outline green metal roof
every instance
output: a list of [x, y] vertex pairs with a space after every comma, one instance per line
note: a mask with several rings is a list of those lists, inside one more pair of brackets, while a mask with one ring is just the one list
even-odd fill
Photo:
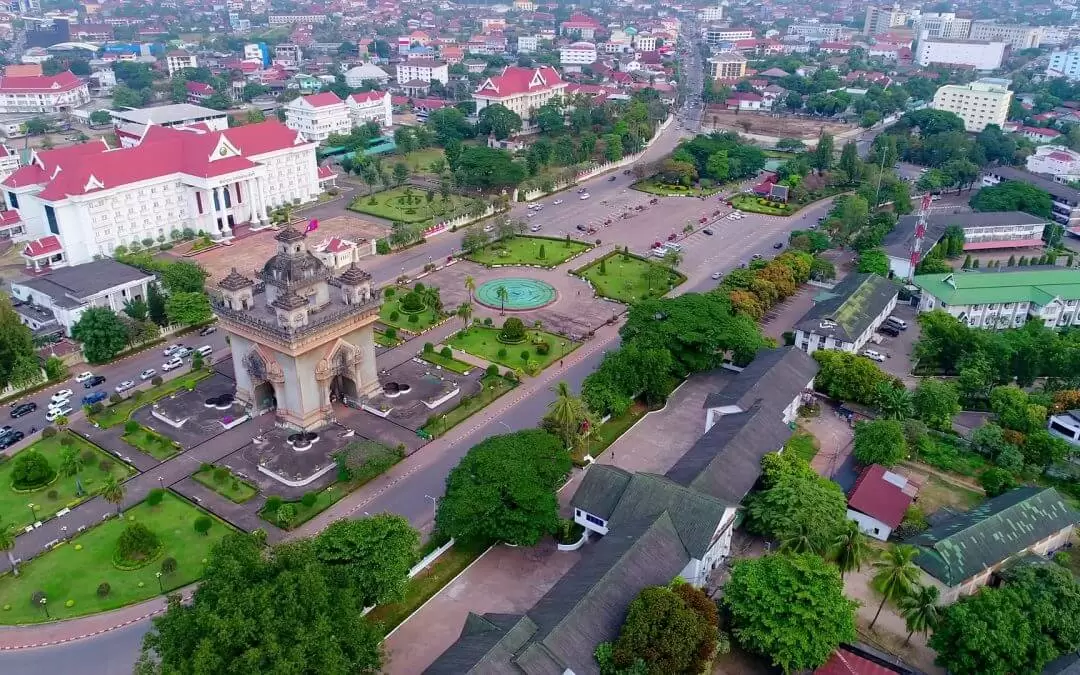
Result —
[[918, 535], [907, 542], [920, 548], [916, 562], [922, 569], [948, 586], [954, 586], [986, 569], [1004, 561], [1035, 543], [1077, 522], [1077, 514], [1053, 488], [1023, 487], [1009, 491]]
[[916, 276], [913, 281], [916, 286], [949, 305], [978, 305], [996, 303], [1031, 302], [1043, 306], [1055, 298], [1067, 300], [1080, 299], [1080, 270], [1066, 269], [1046, 269], [1042, 270], [994, 272], [959, 272]]

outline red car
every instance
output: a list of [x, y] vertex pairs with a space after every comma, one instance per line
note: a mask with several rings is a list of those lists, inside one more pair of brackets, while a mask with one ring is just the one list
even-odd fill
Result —
[[675, 241], [677, 238], [677, 234], [675, 233], [671, 233], [668, 238], [668, 241]]
[[655, 241], [652, 246], [651, 248], [655, 249], [658, 248], [662, 247], [663, 244], [659, 241]]
[[699, 219], [699, 223], [703, 224], [707, 222], [708, 218], [706, 217], [702, 217]]

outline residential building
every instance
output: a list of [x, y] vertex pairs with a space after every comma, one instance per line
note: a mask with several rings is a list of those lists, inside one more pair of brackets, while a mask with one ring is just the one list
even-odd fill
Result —
[[113, 110], [109, 111], [122, 147], [131, 147], [138, 145], [150, 126], [174, 127], [189, 126], [200, 124], [212, 131], [220, 131], [228, 128], [228, 113], [188, 103], [181, 103], [147, 108], [128, 110]]
[[1043, 145], [1051, 143], [1058, 140], [1063, 134], [1059, 131], [1044, 127], [1020, 126], [1013, 132], [1018, 134], [1038, 145]]
[[185, 50], [175, 50], [167, 53], [166, 58], [166, 62], [168, 73], [170, 77], [186, 69], [198, 67], [198, 59], [195, 55]]
[[965, 85], [945, 85], [938, 88], [930, 107], [955, 113], [964, 121], [966, 132], [980, 132], [988, 125], [992, 124], [1002, 127], [1006, 120], [1013, 93], [1008, 88], [1010, 80], [994, 78], [983, 78]]
[[1077, 512], [1052, 488], [1032, 486], [1017, 488], [979, 504], [970, 510], [938, 523], [926, 531], [906, 541], [920, 549], [915, 561], [940, 592], [940, 602], [945, 605], [953, 603], [962, 596], [971, 594], [991, 582], [993, 576], [1009, 562], [1027, 554], [1045, 556], [1066, 546], [1077, 521]]
[[333, 91], [296, 98], [285, 105], [286, 127], [299, 131], [305, 140], [319, 142], [324, 141], [332, 134], [344, 135], [351, 132], [353, 125], [349, 110], [345, 103]]
[[270, 25], [310, 24], [318, 24], [325, 23], [328, 19], [328, 14], [305, 14], [281, 15], [269, 14], [267, 20]]
[[1080, 410], [1069, 410], [1062, 413], [1050, 416], [1048, 424], [1048, 429], [1051, 434], [1062, 438], [1075, 446], [1080, 446]]
[[185, 87], [187, 94], [187, 102], [194, 105], [199, 105], [203, 103], [215, 93], [214, 88], [208, 84], [199, 82], [187, 81]]
[[996, 41], [1006, 42], [1013, 50], [1020, 50], [1040, 47], [1042, 34], [1042, 27], [1011, 24], [1001, 24], [991, 21], [976, 21], [971, 24], [970, 38], [975, 40]]
[[562, 22], [560, 29], [561, 35], [571, 36], [575, 36], [583, 40], [593, 40], [597, 31], [602, 27], [596, 20], [586, 14], [576, 13], [570, 17], [567, 21]]
[[301, 63], [303, 59], [302, 50], [299, 45], [288, 43], [283, 43], [274, 46], [274, 51], [273, 62], [288, 67], [298, 67]]
[[487, 78], [472, 95], [478, 112], [488, 105], [501, 104], [520, 116], [525, 127], [529, 125], [533, 110], [546, 104], [556, 97], [561, 96], [567, 85], [562, 79], [558, 71], [550, 66], [527, 68], [507, 66], [501, 74]]
[[[32, 150], [29, 163], [0, 182], [7, 208], [17, 210], [30, 243], [23, 257], [35, 267], [77, 265], [112, 254], [117, 246], [170, 236], [172, 231], [188, 228], [221, 240], [232, 236], [233, 226], [249, 223], [254, 227], [269, 226], [269, 212], [283, 205], [313, 201], [320, 192], [315, 153], [317, 146], [275, 120], [211, 132], [202, 127], [165, 127], [151, 124], [137, 147], [112, 149], [102, 140], [50, 150]], [[50, 250], [48, 260], [39, 255], [42, 248]]]
[[715, 26], [711, 26], [703, 29], [703, 34], [706, 44], [713, 46], [718, 46], [722, 43], [753, 39], [754, 35], [753, 30], [746, 28], [728, 28]]
[[747, 65], [747, 58], [741, 54], [734, 52], [723, 52], [711, 57], [707, 61], [709, 76], [713, 79], [741, 78], [745, 76]]
[[73, 266], [54, 269], [42, 275], [11, 284], [11, 293], [16, 302], [15, 308], [23, 322], [36, 332], [60, 326], [68, 337], [84, 312], [91, 307], [104, 307], [120, 313], [127, 302], [146, 299], [149, 284], [156, 280], [154, 276], [136, 268], [110, 259], [104, 259]]
[[892, 655], [875, 650], [864, 643], [857, 645], [841, 644], [832, 655], [824, 664], [813, 671], [813, 675], [921, 675], [921, 671], [910, 667]]
[[835, 23], [796, 23], [789, 26], [787, 30], [787, 34], [801, 37], [809, 41], [817, 42], [830, 41], [839, 41], [843, 31], [843, 25]]
[[875, 274], [850, 274], [830, 291], [822, 293], [825, 297], [817, 302], [795, 325], [795, 346], [809, 354], [819, 349], [835, 349], [855, 354], [867, 344], [877, 328], [885, 321], [895, 308], [900, 288], [891, 281]]
[[1064, 77], [1071, 81], [1080, 79], [1080, 46], [1075, 46], [1065, 50], [1056, 50], [1050, 53], [1048, 65], [1046, 69], [1046, 75], [1050, 77]]
[[12, 148], [5, 145], [0, 144], [0, 181], [18, 169], [20, 165], [20, 160], [19, 153]]
[[410, 82], [418, 80], [427, 83], [438, 81], [446, 85], [449, 80], [448, 67], [447, 63], [433, 59], [409, 59], [397, 65], [396, 70], [396, 82], [401, 83]]
[[392, 98], [390, 92], [371, 91], [350, 95], [345, 101], [352, 127], [358, 127], [370, 121], [374, 121], [384, 128], [389, 128], [393, 126], [392, 109]]
[[889, 7], [879, 7], [871, 5], [867, 6], [864, 21], [863, 33], [873, 35], [889, 33], [893, 28], [906, 25], [908, 16], [900, 7], [898, 2]]
[[863, 533], [880, 541], [887, 541], [890, 535], [901, 523], [916, 494], [916, 490], [906, 477], [890, 471], [878, 464], [873, 464], [862, 470], [848, 497], [847, 518], [856, 522]]
[[359, 88], [363, 86], [367, 83], [374, 83], [382, 85], [389, 81], [390, 77], [388, 73], [372, 63], [361, 63], [344, 72], [346, 85], [351, 88]]
[[995, 166], [984, 169], [982, 176], [982, 187], [998, 184], [1005, 180], [1013, 180], [1028, 183], [1046, 192], [1050, 195], [1052, 206], [1051, 216], [1054, 221], [1069, 228], [1074, 228], [1080, 225], [1080, 190], [1062, 184], [1027, 171], [1007, 166]]
[[971, 271], [943, 274], [916, 275], [912, 282], [922, 291], [919, 306], [920, 313], [940, 308], [973, 328], [998, 329], [1019, 328], [1029, 321], [1040, 321], [1049, 328], [1064, 328], [1080, 325], [1080, 314], [1077, 310], [1080, 299], [1080, 270], [1056, 267], [1032, 268], [1009, 267], [998, 270]]
[[581, 66], [594, 64], [597, 59], [597, 52], [596, 45], [592, 43], [578, 41], [560, 48], [560, 64], [565, 67], [570, 67], [580, 70]]
[[[971, 252], [1039, 247], [1043, 245], [1043, 232], [1048, 219], [1019, 211], [987, 212], [933, 213], [927, 216], [922, 248], [923, 257], [940, 241], [948, 228], [953, 226], [961, 228], [964, 234], [964, 250]], [[889, 260], [891, 274], [897, 279], [908, 280], [914, 272], [911, 260], [917, 225], [919, 219], [917, 215], [906, 215], [899, 218], [895, 227], [886, 236], [882, 245]]]
[[931, 38], [938, 39], [967, 39], [972, 25], [971, 19], [965, 18], [958, 18], [955, 13], [924, 12], [913, 18], [912, 29], [915, 36], [924, 34]]
[[1007, 48], [1007, 43], [1000, 41], [988, 41], [949, 39], [936, 39], [920, 36], [916, 49], [915, 60], [918, 65], [925, 66], [936, 64], [955, 66], [969, 66], [979, 71], [991, 71], [1001, 67]]
[[52, 76], [0, 76], [0, 113], [16, 113], [33, 114], [65, 112], [90, 102], [90, 95], [87, 83], [67, 70]]
[[644, 34], [636, 34], [633, 39], [633, 45], [634, 49], [640, 52], [651, 52], [657, 50], [657, 37], [652, 35]]
[[1026, 167], [1028, 171], [1052, 177], [1056, 181], [1061, 183], [1080, 180], [1080, 153], [1060, 145], [1043, 145], [1036, 148], [1034, 153], [1026, 158]]
[[538, 51], [540, 42], [540, 37], [537, 35], [523, 35], [518, 37], [517, 48], [518, 53], [530, 53]]
[[712, 22], [720, 22], [723, 18], [724, 12], [724, 8], [722, 4], [716, 5], [718, 6], [701, 8], [698, 13], [699, 19], [703, 22], [707, 23]]

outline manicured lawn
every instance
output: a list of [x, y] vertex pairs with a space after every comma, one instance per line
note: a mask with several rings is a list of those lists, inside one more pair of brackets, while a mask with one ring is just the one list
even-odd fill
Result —
[[973, 490], [951, 484], [931, 474], [920, 489], [918, 507], [928, 516], [944, 506], [960, 512], [969, 510], [983, 500], [984, 496]]
[[[157, 573], [162, 559], [172, 556], [177, 562], [177, 571], [160, 579], [166, 592], [198, 580], [210, 548], [233, 528], [215, 518], [207, 536], [196, 533], [193, 526], [195, 519], [208, 514], [168, 491], [162, 503], [154, 508], [142, 503], [126, 511], [122, 520], [113, 518], [93, 527], [74, 539], [20, 566], [20, 576], [6, 575], [0, 578], [0, 624], [40, 623], [46, 619], [42, 606], [32, 606], [31, 597], [37, 590], [44, 593], [51, 619], [64, 619], [114, 609], [160, 595]], [[124, 571], [112, 564], [116, 543], [121, 533], [131, 520], [144, 524], [158, 536], [163, 549], [154, 561], [136, 570]], [[96, 590], [103, 582], [109, 584], [110, 592], [105, 598], [98, 597]], [[71, 607], [64, 606], [68, 600], [75, 601]]]
[[517, 383], [499, 375], [492, 376], [486, 375], [481, 379], [482, 391], [473, 396], [462, 398], [457, 406], [444, 414], [429, 420], [421, 430], [433, 437], [444, 435], [453, 428], [503, 395], [516, 387]]
[[432, 364], [440, 366], [445, 369], [458, 374], [465, 374], [478, 367], [451, 357], [444, 356], [437, 351], [425, 351], [420, 354], [422, 359]]
[[584, 458], [586, 453], [596, 459], [612, 445], [617, 439], [646, 414], [649, 412], [649, 408], [641, 402], [635, 401], [626, 412], [618, 416], [614, 416], [594, 429], [592, 433], [586, 438], [586, 443], [573, 454], [573, 461], [579, 465], [584, 465]]
[[160, 461], [164, 461], [181, 452], [182, 448], [176, 443], [167, 437], [148, 428], [140, 426], [138, 430], [126, 433], [122, 436], [122, 440], [136, 448]]
[[422, 173], [430, 173], [430, 166], [433, 161], [440, 159], [445, 160], [445, 156], [444, 151], [440, 148], [432, 147], [412, 151], [403, 156], [397, 155], [385, 159], [391, 166], [399, 161], [404, 161], [412, 171]]
[[153, 402], [177, 391], [194, 387], [195, 383], [211, 375], [210, 371], [200, 370], [164, 382], [160, 385], [146, 390], [133, 390], [129, 392], [129, 396], [119, 403], [108, 406], [99, 414], [91, 416], [91, 420], [103, 428], [108, 428], [126, 421], [133, 411], [142, 406]]
[[[133, 469], [72, 432], [64, 431], [50, 438], [43, 438], [0, 464], [0, 523], [13, 525], [20, 530], [33, 522], [50, 518], [58, 511], [75, 506], [99, 492], [109, 474], [121, 479], [135, 473]], [[51, 483], [37, 490], [26, 492], [16, 492], [12, 486], [12, 473], [17, 456], [32, 449], [41, 453], [57, 473], [56, 479]], [[60, 469], [60, 459], [64, 447], [61, 442], [68, 442], [84, 457], [83, 468], [79, 477], [84, 493], [81, 497], [76, 495], [76, 476], [66, 476]], [[34, 505], [35, 519], [31, 519], [30, 503]], [[55, 490], [55, 498], [48, 497]]]
[[[380, 309], [380, 321], [384, 324], [413, 333], [421, 333], [443, 319], [442, 315], [431, 309], [426, 309], [418, 313], [410, 315], [401, 310], [400, 301], [408, 289], [397, 289], [396, 293], [391, 297], [385, 299]], [[417, 317], [415, 322], [410, 321], [411, 316]]]
[[[592, 284], [598, 295], [627, 304], [637, 301], [650, 299], [662, 296], [672, 288], [684, 282], [686, 278], [681, 274], [663, 265], [636, 256], [613, 253], [577, 271], [578, 275], [586, 279]], [[650, 282], [646, 272], [658, 268], [666, 273], [666, 281], [657, 272], [657, 277]], [[600, 267], [603, 260], [603, 271]]]
[[[250, 483], [231, 474], [227, 467], [208, 467], [193, 474], [192, 478], [206, 487], [236, 503], [243, 503], [256, 495], [258, 491], [256, 487]], [[219, 481], [215, 476], [215, 472], [218, 468], [224, 470], [224, 478]]]
[[[734, 207], [743, 211], [757, 213], [767, 215], [788, 216], [797, 211], [799, 207], [795, 205], [791, 205], [776, 207], [766, 204], [758, 203], [761, 198], [754, 195], [743, 195], [736, 196], [731, 200]], [[777, 202], [770, 202], [774, 204]]]
[[801, 458], [809, 462], [815, 457], [819, 450], [819, 445], [816, 438], [811, 434], [805, 431], [799, 430], [789, 440], [785, 447], [786, 450], [791, 452], [796, 456]]
[[401, 623], [429, 599], [435, 595], [482, 554], [486, 549], [455, 544], [429, 566], [408, 582], [405, 593], [405, 598], [400, 602], [377, 606], [366, 616], [367, 620], [381, 624], [383, 633], [387, 634]]
[[525, 236], [517, 236], [490, 244], [468, 255], [466, 259], [485, 265], [530, 265], [550, 268], [558, 266], [573, 256], [588, 250], [592, 247], [582, 242], [565, 239]]
[[692, 196], [697, 197], [714, 195], [722, 190], [722, 186], [717, 186], [710, 188], [686, 187], [679, 185], [673, 185], [662, 183], [652, 178], [648, 178], [634, 183], [630, 187], [636, 190], [660, 196]]
[[[511, 368], [524, 370], [529, 362], [534, 362], [537, 366], [537, 372], [563, 358], [580, 345], [567, 338], [540, 330], [528, 329], [526, 342], [518, 344], [506, 344], [498, 340], [499, 328], [475, 325], [454, 335], [448, 342], [449, 346], [490, 362], [500, 364]], [[538, 354], [535, 345], [531, 343], [538, 338], [547, 342], [550, 347], [548, 354], [544, 355]], [[528, 359], [520, 359], [522, 352], [527, 352]]]
[[451, 194], [446, 202], [436, 193], [431, 203], [426, 200], [426, 191], [413, 187], [403, 186], [370, 195], [357, 196], [347, 208], [350, 210], [404, 223], [419, 223], [429, 221], [433, 218], [446, 218], [467, 212], [471, 200], [459, 195]]
[[403, 342], [399, 337], [390, 338], [384, 331], [374, 330], [374, 340], [377, 345], [390, 348], [396, 347]]

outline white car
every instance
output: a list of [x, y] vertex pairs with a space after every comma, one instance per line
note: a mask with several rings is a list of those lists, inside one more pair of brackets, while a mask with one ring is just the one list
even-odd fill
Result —
[[157, 374], [155, 369], [150, 368], [143, 371], [140, 375], [140, 379], [144, 380], [148, 380], [152, 378]]
[[712, 280], [718, 280], [722, 279], [723, 276], [721, 272], [716, 272], [711, 275]]
[[584, 193], [580, 195], [580, 199], [582, 200], [586, 200], [590, 198], [590, 196], [588, 193]]
[[183, 366], [183, 361], [179, 358], [175, 358], [163, 364], [162, 369], [166, 372], [179, 368]]
[[530, 226], [529, 230], [532, 232], [537, 232], [541, 230], [542, 226], [539, 224], [534, 224]]
[[488, 233], [494, 231], [494, 226], [489, 224], [483, 227], [483, 232]]
[[73, 412], [71, 406], [66, 404], [62, 406], [54, 408], [50, 408], [46, 414], [45, 419], [49, 422], [53, 422], [60, 417], [69, 415]]
[[173, 353], [173, 360], [177, 359], [181, 359], [186, 357], [191, 354], [192, 350], [189, 348], [181, 346], [178, 350]]
[[73, 395], [73, 391], [69, 389], [58, 390], [51, 398], [50, 401], [53, 404], [63, 403], [68, 401]]
[[552, 202], [553, 205], [559, 205], [563, 203], [563, 200], [561, 199], [557, 199]]
[[179, 350], [183, 348], [183, 345], [179, 344], [175, 344], [168, 347], [163, 350], [163, 356], [169, 357]]
[[866, 349], [861, 352], [861, 355], [866, 357], [874, 361], [879, 362], [884, 362], [885, 358], [882, 354], [874, 350]]
[[128, 391], [136, 386], [135, 382], [131, 380], [126, 380], [119, 383], [114, 389], [116, 393], [122, 393]]
[[86, 371], [81, 373], [74, 378], [77, 383], [82, 383], [92, 378], [93, 377], [93, 373], [89, 371]]

